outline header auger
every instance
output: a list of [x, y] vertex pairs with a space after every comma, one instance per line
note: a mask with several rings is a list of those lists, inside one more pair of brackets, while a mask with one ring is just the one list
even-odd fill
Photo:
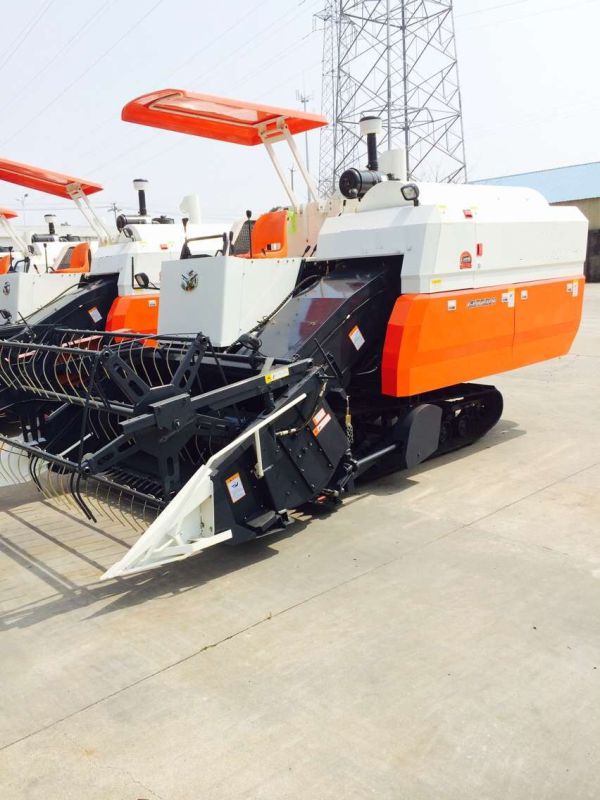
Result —
[[[30, 324], [0, 343], [0, 376], [20, 415], [22, 437], [1, 439], [6, 450], [0, 464], [6, 483], [15, 480], [16, 465], [48, 495], [63, 497], [92, 520], [103, 507], [119, 519], [134, 519], [145, 533], [105, 577], [128, 574], [178, 560], [219, 542], [239, 543], [285, 529], [294, 511], [310, 504], [338, 504], [362, 475], [374, 468], [409, 469], [434, 456], [468, 444], [485, 434], [502, 415], [502, 396], [493, 386], [470, 383], [476, 378], [567, 353], [581, 316], [586, 223], [573, 208], [551, 208], [537, 192], [500, 188], [409, 183], [395, 172], [397, 153], [382, 154], [380, 161], [370, 138], [368, 171], [343, 181], [346, 200], [318, 201], [269, 213], [255, 222], [246, 253], [224, 245], [218, 256], [181, 258], [163, 265], [158, 333], [103, 332]], [[287, 111], [166, 89], [135, 100], [125, 108], [131, 121], [247, 144], [291, 139], [293, 128], [319, 127], [322, 120]], [[384, 175], [376, 174], [379, 163], [388, 165]]]

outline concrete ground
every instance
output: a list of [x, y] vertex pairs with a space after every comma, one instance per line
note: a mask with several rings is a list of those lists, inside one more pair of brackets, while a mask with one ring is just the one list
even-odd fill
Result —
[[100, 584], [98, 575], [124, 551], [123, 531], [94, 529], [40, 501], [30, 487], [1, 491], [0, 650], [0, 797], [4, 800], [191, 800], [228, 798], [334, 800], [523, 800], [599, 798], [600, 786], [600, 284], [588, 287], [582, 330], [569, 357], [501, 376], [495, 381], [506, 397], [505, 418], [478, 446], [371, 484], [332, 516], [314, 520], [293, 534], [236, 549], [224, 546], [156, 573]]

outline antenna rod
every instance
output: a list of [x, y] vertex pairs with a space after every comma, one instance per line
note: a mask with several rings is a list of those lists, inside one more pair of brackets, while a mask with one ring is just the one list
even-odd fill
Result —
[[[302, 104], [304, 112], [307, 112], [307, 104], [312, 99], [312, 95], [307, 94], [303, 92], [297, 91], [296, 96], [299, 102]], [[306, 130], [304, 134], [305, 144], [305, 153], [306, 171], [310, 173], [309, 154], [308, 133]], [[307, 198], [309, 202], [311, 196], [309, 188]], [[293, 174], [292, 176], [292, 189], [293, 187]]]

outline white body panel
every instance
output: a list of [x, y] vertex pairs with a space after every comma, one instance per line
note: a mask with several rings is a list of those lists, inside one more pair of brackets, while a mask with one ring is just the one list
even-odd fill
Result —
[[[272, 258], [250, 259], [229, 256], [218, 256], [167, 262], [163, 266], [161, 277], [161, 297], [158, 334], [195, 334], [201, 331], [210, 338], [214, 346], [223, 347], [230, 345], [242, 334], [253, 328], [260, 319], [271, 312], [294, 288], [301, 262], [301, 258], [277, 259]], [[195, 284], [195, 288], [188, 289], [190, 280]]]
[[[30, 270], [39, 273], [44, 273], [49, 269], [57, 266], [67, 249], [79, 242], [65, 242], [59, 241], [57, 236], [56, 241], [46, 242], [47, 243], [38, 242], [34, 242], [28, 245], [30, 252], [25, 253], [17, 247], [13, 247], [12, 252], [12, 256], [13, 268], [18, 272], [25, 272], [25, 257], [29, 258], [30, 266]], [[4, 247], [10, 246], [11, 242], [6, 240], [1, 242]], [[9, 253], [2, 251], [0, 255], [6, 255]]]
[[[142, 272], [146, 274], [152, 284], [159, 284], [163, 263], [179, 257], [185, 238], [184, 230], [182, 224], [127, 225], [129, 236], [122, 233], [116, 243], [99, 248], [92, 265], [93, 274], [119, 273], [118, 288], [120, 297], [140, 292], [134, 280], [134, 275]], [[217, 238], [195, 243], [195, 252], [215, 253], [222, 245], [221, 233], [229, 231], [231, 225], [226, 223], [188, 225], [187, 233], [189, 237], [214, 235]]]
[[[319, 236], [315, 259], [336, 259], [391, 255], [403, 255], [402, 290], [406, 293], [427, 293], [582, 275], [587, 243], [587, 220], [576, 208], [550, 206], [541, 194], [529, 189], [504, 187], [440, 184], [420, 184], [420, 205], [416, 207], [402, 198], [400, 182], [384, 182], [373, 187], [356, 207], [356, 211], [325, 220]], [[472, 266], [461, 269], [461, 257], [469, 253]], [[478, 244], [483, 252], [478, 256]]]
[[70, 287], [78, 283], [81, 278], [81, 274], [73, 273], [60, 274], [48, 273], [36, 273], [32, 271], [28, 273], [16, 272], [0, 276], [0, 309], [10, 313], [11, 319], [0, 319], [0, 324], [18, 323], [21, 317], [26, 317], [50, 302]]
[[[142, 272], [147, 274], [151, 284], [158, 284], [163, 261], [179, 257], [184, 241], [184, 230], [181, 224], [128, 225], [128, 235], [121, 233], [118, 240], [113, 244], [97, 247], [96, 243], [92, 243], [92, 274], [118, 274], [118, 291], [121, 296], [138, 294], [142, 291], [134, 280], [134, 275]], [[69, 287], [78, 284], [82, 273], [52, 273], [45, 270], [45, 259], [36, 254], [31, 256], [32, 262], [29, 272], [25, 273], [20, 270], [0, 277], [0, 309], [8, 311], [11, 315], [11, 320], [0, 319], [0, 325], [18, 322], [21, 317], [26, 317], [54, 299]], [[213, 253], [222, 246], [222, 233], [229, 230], [230, 225], [223, 223], [188, 225], [188, 237], [214, 235], [218, 238], [197, 243], [196, 252]], [[57, 266], [67, 249], [74, 246], [77, 242], [49, 242], [48, 247], [49, 265]], [[34, 248], [44, 247], [41, 243], [34, 243]]]

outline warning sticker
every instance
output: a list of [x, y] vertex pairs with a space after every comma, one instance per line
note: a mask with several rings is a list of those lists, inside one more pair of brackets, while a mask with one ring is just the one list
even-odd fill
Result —
[[326, 413], [324, 409], [325, 408], [321, 408], [312, 418], [313, 425], [318, 425], [319, 422], [325, 417]]
[[285, 367], [282, 367], [270, 373], [265, 374], [264, 379], [267, 384], [272, 382], [289, 376], [289, 368]]
[[348, 335], [354, 347], [358, 350], [364, 345], [365, 341], [364, 337], [361, 332], [358, 326], [354, 326], [350, 331]]
[[315, 437], [318, 437], [321, 432], [325, 427], [331, 420], [331, 416], [328, 412], [327, 414], [323, 408], [312, 417], [313, 428], [312, 432]]
[[472, 269], [472, 254], [468, 251], [464, 251], [460, 257], [460, 263], [459, 265], [461, 270], [464, 269]]
[[226, 485], [233, 503], [235, 503], [244, 498], [246, 494], [241, 477], [239, 473], [236, 473], [226, 479]]
[[89, 309], [88, 308], [88, 313], [93, 321], [94, 323], [98, 323], [102, 318], [102, 314], [99, 311], [97, 307], [93, 307]]

